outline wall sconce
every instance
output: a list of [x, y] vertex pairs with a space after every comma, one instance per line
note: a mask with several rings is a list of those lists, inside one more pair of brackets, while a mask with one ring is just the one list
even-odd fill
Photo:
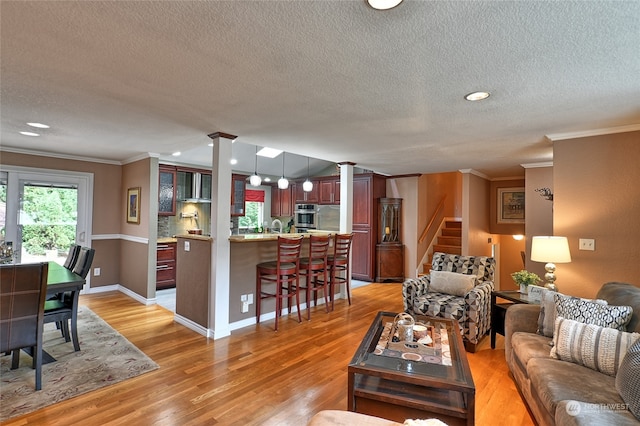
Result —
[[540, 193], [541, 196], [550, 201], [553, 202], [553, 194], [550, 188], [538, 188], [534, 190]]
[[517, 234], [512, 236], [514, 240], [519, 241], [523, 240], [524, 239], [524, 235], [520, 234]]

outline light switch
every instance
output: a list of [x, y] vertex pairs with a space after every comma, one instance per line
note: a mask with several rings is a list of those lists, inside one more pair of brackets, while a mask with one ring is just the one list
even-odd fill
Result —
[[184, 249], [186, 252], [190, 251], [190, 243], [189, 241], [185, 241], [184, 244]]
[[94, 276], [100, 276], [101, 272], [101, 269], [99, 267], [95, 267], [97, 268], [94, 268]]

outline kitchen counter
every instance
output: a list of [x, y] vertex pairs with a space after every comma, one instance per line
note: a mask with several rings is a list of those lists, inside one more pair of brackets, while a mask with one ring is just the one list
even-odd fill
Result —
[[177, 239], [174, 237], [160, 237], [157, 239], [157, 243], [160, 244], [173, 243], [177, 242]]
[[205, 235], [189, 234], [179, 234], [181, 235], [176, 235], [173, 237], [178, 238], [191, 239], [195, 240], [206, 241], [213, 241], [213, 237]]
[[308, 238], [312, 235], [324, 234], [331, 235], [335, 233], [334, 231], [330, 231], [314, 230], [313, 232], [301, 233], [283, 233], [281, 234], [277, 233], [255, 234], [249, 234], [231, 235], [228, 240], [233, 243], [245, 243], [267, 241], [277, 241], [279, 236], [286, 236], [290, 237], [301, 236], [304, 238]]

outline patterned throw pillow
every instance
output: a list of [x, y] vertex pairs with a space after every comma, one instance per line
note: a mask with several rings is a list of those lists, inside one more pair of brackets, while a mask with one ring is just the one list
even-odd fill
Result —
[[476, 276], [450, 272], [446, 271], [438, 271], [430, 270], [430, 278], [429, 291], [437, 292], [459, 296], [465, 296], [474, 286], [476, 282]]
[[640, 339], [629, 348], [629, 349], [618, 369], [615, 381], [616, 388], [620, 395], [636, 418], [640, 421], [640, 382], [638, 379], [640, 376]]
[[613, 328], [622, 331], [626, 331], [626, 325], [631, 319], [633, 312], [632, 306], [624, 306], [602, 305], [593, 301], [586, 300], [573, 297], [564, 297], [556, 293], [554, 297], [556, 308], [556, 317], [561, 317], [584, 323], [597, 325], [603, 327]]
[[555, 321], [554, 344], [550, 352], [551, 357], [578, 364], [606, 374], [614, 377], [628, 350], [640, 337], [640, 333], [629, 333], [605, 327], [575, 321], [557, 317]]
[[[547, 337], [553, 337], [556, 315], [556, 305], [554, 296], [557, 295], [563, 298], [569, 298], [578, 299], [578, 298], [561, 294], [545, 288], [542, 291], [542, 295], [540, 304], [541, 308], [538, 320], [538, 326], [537, 333]], [[607, 301], [600, 299], [590, 300], [592, 299], [580, 299], [578, 300], [589, 301], [603, 305], [607, 305]]]

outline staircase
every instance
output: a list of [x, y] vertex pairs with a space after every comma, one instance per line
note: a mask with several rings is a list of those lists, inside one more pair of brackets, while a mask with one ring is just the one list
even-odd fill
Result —
[[440, 252], [461, 255], [462, 233], [462, 223], [458, 221], [447, 220], [444, 227], [441, 231], [441, 235], [437, 236], [437, 242], [433, 247], [433, 251], [428, 257], [428, 263], [422, 265], [424, 273], [428, 273], [430, 269], [433, 256], [433, 252]]

